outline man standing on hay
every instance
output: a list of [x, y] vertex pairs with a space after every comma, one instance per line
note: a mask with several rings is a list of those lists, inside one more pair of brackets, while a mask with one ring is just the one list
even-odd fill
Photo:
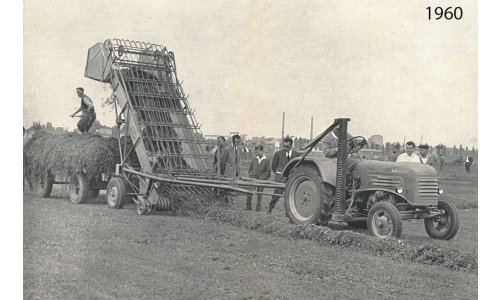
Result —
[[77, 94], [81, 99], [81, 105], [79, 109], [75, 113], [70, 116], [73, 117], [82, 110], [81, 120], [76, 124], [81, 133], [88, 133], [88, 132], [96, 118], [96, 114], [92, 100], [86, 95], [84, 94], [84, 90], [81, 86], [76, 89]]

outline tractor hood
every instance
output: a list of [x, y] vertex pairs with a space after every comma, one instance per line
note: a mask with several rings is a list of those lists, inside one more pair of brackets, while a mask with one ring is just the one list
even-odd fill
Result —
[[436, 170], [432, 166], [420, 163], [408, 162], [387, 162], [370, 160], [366, 160], [360, 162], [357, 167], [357, 172], [360, 173], [367, 172], [374, 173], [397, 174], [403, 175], [406, 174], [418, 174], [426, 176], [437, 176]]

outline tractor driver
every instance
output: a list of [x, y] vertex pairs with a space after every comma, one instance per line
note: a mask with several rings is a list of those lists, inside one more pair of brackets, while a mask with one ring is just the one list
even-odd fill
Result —
[[[338, 151], [338, 137], [341, 133], [337, 125], [330, 133], [324, 137], [322, 141], [325, 146], [323, 150], [325, 157], [332, 158], [336, 158]], [[359, 160], [348, 157], [346, 162], [347, 166], [348, 173], [352, 173], [352, 172], [356, 167], [359, 162]], [[347, 140], [352, 139], [352, 136], [347, 132]]]
[[81, 119], [77, 124], [78, 129], [83, 133], [88, 133], [88, 132], [96, 118], [96, 114], [92, 100], [86, 95], [84, 94], [84, 90], [81, 86], [75, 89], [77, 94], [81, 99], [81, 105], [79, 109], [75, 113], [70, 116], [73, 117], [79, 112], [82, 111]]

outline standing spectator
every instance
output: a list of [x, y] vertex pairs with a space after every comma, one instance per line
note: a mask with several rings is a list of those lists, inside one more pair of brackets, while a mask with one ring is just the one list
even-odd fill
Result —
[[470, 165], [472, 164], [473, 160], [473, 158], [467, 153], [465, 160], [465, 167], [466, 173], [470, 174]]
[[444, 164], [445, 166], [445, 161], [443, 156], [440, 154], [439, 157], [439, 161], [440, 165], [439, 167], [439, 171], [442, 171], [443, 169]]
[[399, 155], [397, 159], [397, 162], [413, 162], [420, 163], [420, 159], [418, 155], [414, 153], [415, 147], [415, 143], [412, 141], [408, 141], [406, 144], [406, 152]]
[[420, 162], [424, 164], [431, 165], [432, 167], [432, 160], [428, 155], [428, 150], [429, 146], [427, 145], [419, 145], [418, 148], [418, 155], [420, 159]]
[[[289, 161], [294, 158], [300, 156], [299, 152], [292, 150], [293, 140], [289, 138], [285, 138], [283, 144], [284, 148], [274, 153], [272, 161], [272, 170], [275, 174], [275, 182], [284, 183], [286, 182], [287, 178], [282, 176], [282, 172]], [[269, 208], [268, 213], [271, 213], [281, 196], [273, 196], [269, 204]], [[273, 194], [278, 194], [282, 195], [284, 193], [284, 189], [275, 189]]]
[[240, 145], [241, 139], [239, 135], [232, 135], [232, 145], [228, 145], [226, 148], [228, 151], [228, 158], [226, 164], [226, 175], [231, 176], [233, 183], [240, 175], [240, 162], [242, 155], [242, 148]]
[[[217, 148], [214, 154], [214, 168], [217, 175], [224, 176], [226, 168], [228, 156], [229, 156], [228, 150], [225, 146], [225, 139], [222, 135], [217, 138]], [[219, 193], [225, 201], [232, 207], [235, 207], [235, 205], [233, 197], [232, 192], [223, 190]]]
[[96, 114], [92, 100], [86, 95], [84, 94], [84, 90], [81, 86], [76, 89], [77, 94], [81, 99], [81, 106], [76, 112], [71, 115], [73, 118], [78, 112], [82, 111], [81, 120], [76, 124], [81, 133], [88, 133], [88, 132], [96, 118]]
[[[226, 149], [228, 154], [227, 155], [225, 170], [224, 174], [231, 178], [231, 184], [234, 184], [240, 176], [239, 167], [240, 169], [240, 162], [242, 155], [242, 149], [239, 145], [241, 141], [240, 135], [232, 135], [232, 144], [227, 146]], [[231, 191], [225, 191], [224, 193], [226, 198], [229, 205], [235, 207], [234, 198], [237, 195]]]
[[[227, 161], [228, 157], [228, 151], [226, 147], [225, 149], [225, 137], [221, 136], [220, 136], [218, 137], [217, 138], [217, 149], [215, 150], [214, 157], [214, 168], [216, 173], [218, 172], [217, 168], [220, 168], [220, 176], [224, 175]], [[220, 163], [219, 160], [219, 155], [220, 157]]]
[[[270, 162], [264, 154], [264, 149], [262, 145], [260, 145], [255, 147], [256, 155], [252, 160], [248, 170], [249, 177], [252, 178], [262, 180], [266, 180], [270, 178], [271, 172]], [[262, 193], [264, 189], [263, 187], [256, 187], [257, 192], [260, 192], [257, 196], [257, 200], [256, 211], [260, 211], [261, 209]], [[248, 195], [246, 203], [246, 210], [251, 210], [252, 195]]]

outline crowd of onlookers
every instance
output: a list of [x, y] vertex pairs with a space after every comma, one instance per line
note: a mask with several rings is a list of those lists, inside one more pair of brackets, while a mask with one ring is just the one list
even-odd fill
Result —
[[[393, 152], [394, 161], [399, 162], [410, 162], [423, 163], [432, 166], [442, 172], [444, 166], [446, 163], [444, 158], [441, 154], [433, 159], [428, 155], [429, 145], [420, 145], [416, 148], [415, 142], [410, 141], [405, 144], [405, 152], [396, 157], [396, 151]], [[472, 156], [467, 152], [464, 160], [465, 168], [466, 173], [470, 174], [470, 167], [474, 160]]]
[[[300, 155], [301, 154], [292, 149], [293, 140], [289, 138], [285, 138], [283, 142], [283, 148], [273, 154], [272, 160], [266, 157], [263, 145], [256, 146], [254, 150], [255, 155], [251, 161], [248, 170], [248, 176], [253, 179], [264, 180], [271, 178], [271, 173], [274, 173], [274, 181], [284, 183], [287, 179], [281, 175], [288, 161]], [[225, 137], [221, 136], [217, 137], [217, 146], [214, 155], [214, 166], [215, 170], [218, 175], [230, 177], [233, 180], [241, 176], [240, 167], [243, 154], [247, 152], [246, 148], [241, 146], [241, 137], [233, 134], [230, 145], [226, 145]], [[271, 213], [280, 197], [284, 192], [284, 189], [279, 188], [275, 189], [267, 211]], [[263, 187], [255, 187], [258, 192], [257, 197], [256, 211], [262, 210], [262, 195]], [[226, 190], [223, 195], [231, 206], [234, 206], [234, 194]], [[252, 210], [252, 196], [248, 195], [246, 203], [246, 210]]]

